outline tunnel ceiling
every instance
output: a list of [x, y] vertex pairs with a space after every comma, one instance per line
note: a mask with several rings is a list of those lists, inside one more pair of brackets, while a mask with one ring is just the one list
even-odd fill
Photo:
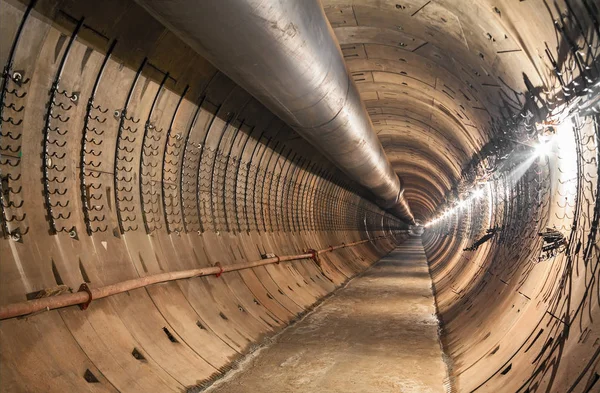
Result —
[[548, 70], [539, 55], [544, 53], [544, 43], [539, 36], [546, 34], [556, 43], [552, 26], [553, 16], [549, 8], [541, 9], [530, 2], [444, 0], [392, 1], [369, 0], [351, 1], [323, 0], [324, 9], [341, 46], [347, 66], [358, 88], [387, 154], [401, 178], [407, 178], [408, 195], [417, 215], [423, 218], [432, 214], [431, 208], [439, 203], [438, 192], [446, 193], [458, 182], [463, 168], [494, 134], [496, 125], [504, 124], [504, 117], [522, 106], [527, 89], [524, 80], [525, 73], [534, 86], [541, 86]]

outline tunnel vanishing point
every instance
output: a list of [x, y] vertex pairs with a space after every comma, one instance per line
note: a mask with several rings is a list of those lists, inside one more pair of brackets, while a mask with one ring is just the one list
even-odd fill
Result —
[[0, 233], [0, 392], [389, 392], [600, 393], [600, 2], [594, 0], [71, 0], [0, 0]]

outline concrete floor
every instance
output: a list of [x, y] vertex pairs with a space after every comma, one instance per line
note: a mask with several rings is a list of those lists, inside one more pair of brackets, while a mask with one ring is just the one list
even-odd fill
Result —
[[444, 392], [443, 382], [446, 374], [437, 335], [438, 327], [426, 258], [420, 238], [411, 238], [386, 256], [363, 275], [353, 280], [305, 318], [276, 337], [273, 344], [257, 353], [237, 370], [209, 389], [210, 393], [275, 392], [281, 393], [332, 392], [374, 392], [415, 393]]

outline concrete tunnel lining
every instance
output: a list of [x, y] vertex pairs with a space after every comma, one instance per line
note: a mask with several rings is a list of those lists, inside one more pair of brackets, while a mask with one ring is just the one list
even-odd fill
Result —
[[[403, 223], [379, 207], [372, 195], [338, 169], [281, 120], [133, 1], [78, 2], [53, 0], [1, 0], [0, 62], [3, 67], [0, 150], [2, 198], [0, 253], [0, 306], [77, 291], [83, 282], [94, 288], [162, 273], [230, 265], [367, 240], [363, 243], [323, 254], [318, 263], [311, 258], [145, 287], [95, 301], [84, 312], [75, 306], [0, 321], [0, 391], [182, 391], [202, 388], [224, 375], [245, 354], [397, 247], [414, 240]], [[388, 158], [406, 188], [405, 196], [418, 223], [429, 223], [421, 237], [429, 264], [449, 374], [446, 388], [458, 392], [594, 392], [600, 389], [599, 262], [598, 224], [600, 215], [598, 95], [600, 32], [600, 8], [595, 0], [543, 1], [424, 1], [323, 0], [323, 10], [341, 48], [342, 55]], [[547, 155], [534, 157], [535, 145], [550, 139]], [[479, 199], [472, 197], [480, 186], [485, 192]]]

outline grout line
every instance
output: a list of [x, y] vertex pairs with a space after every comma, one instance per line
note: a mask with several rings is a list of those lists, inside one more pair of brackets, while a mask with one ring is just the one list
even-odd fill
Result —
[[412, 14], [411, 15], [412, 18], [414, 16], [419, 12], [429, 4], [432, 2], [430, 1], [429, 1], [426, 3], [418, 9]]

